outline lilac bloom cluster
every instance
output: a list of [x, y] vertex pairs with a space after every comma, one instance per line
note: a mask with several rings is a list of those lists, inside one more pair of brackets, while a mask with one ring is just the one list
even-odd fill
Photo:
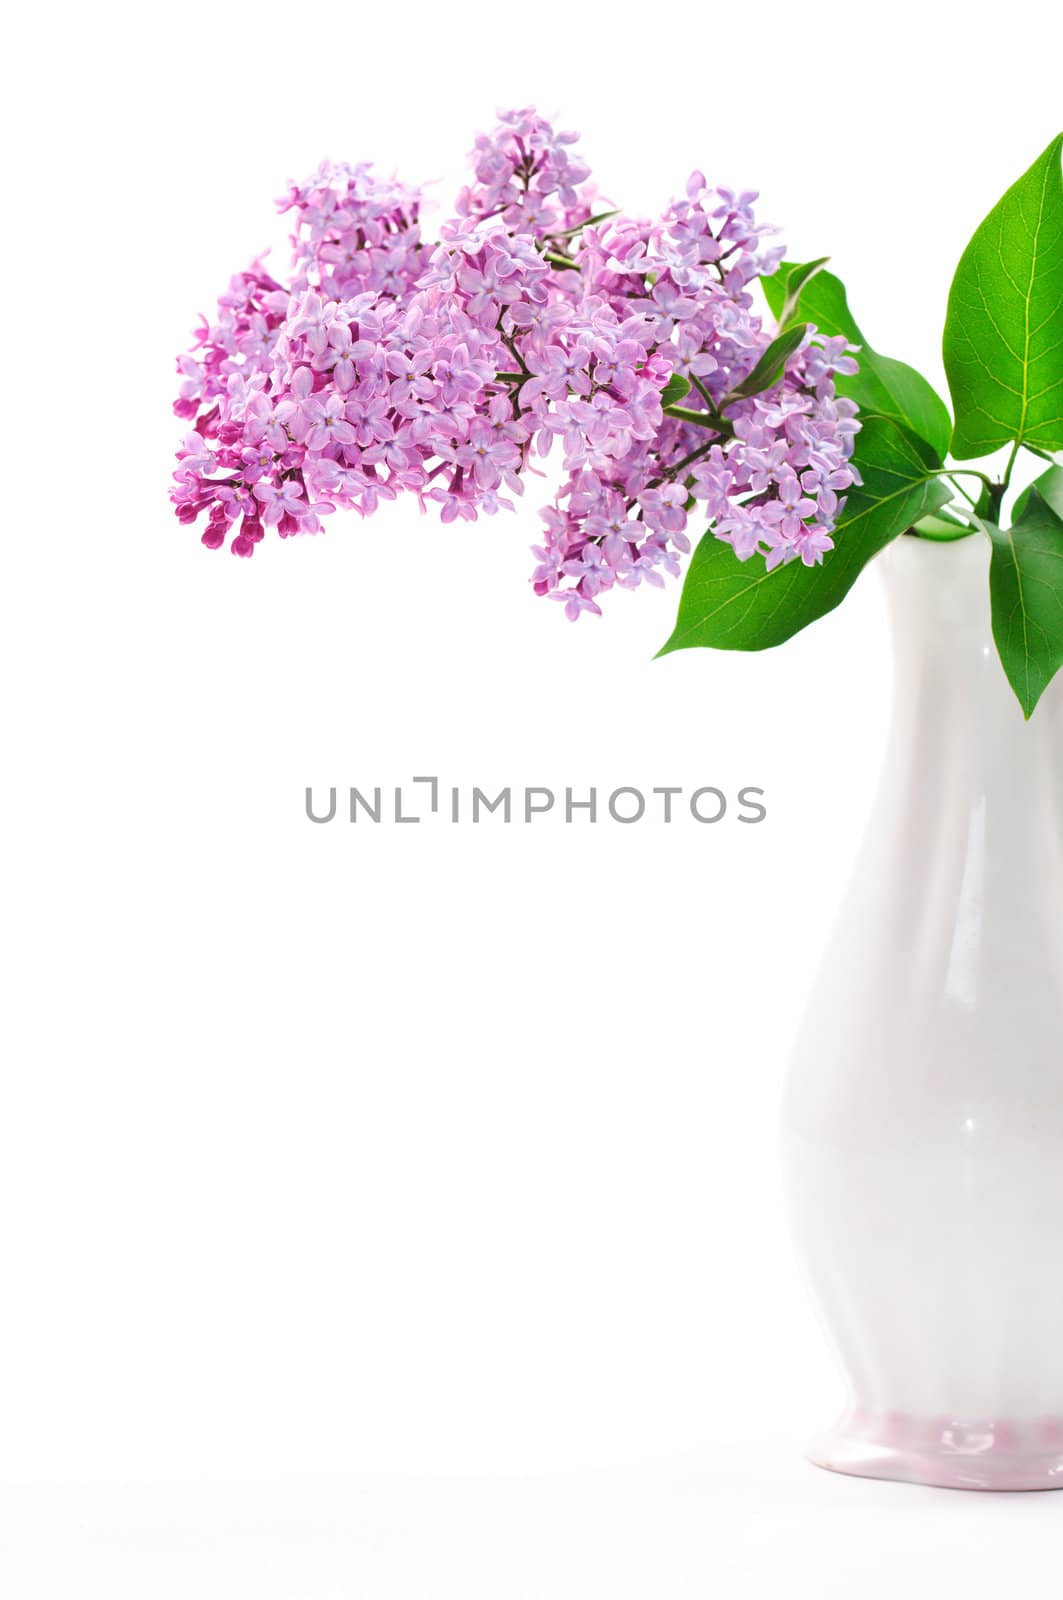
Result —
[[295, 226], [291, 238], [293, 258], [290, 288], [294, 293], [315, 287], [326, 300], [342, 301], [370, 289], [396, 300], [410, 295], [424, 264], [419, 225], [421, 194], [393, 180], [380, 180], [366, 162], [355, 167], [323, 161], [314, 176], [301, 186], [293, 184], [277, 203], [279, 211], [295, 213]]
[[232, 279], [213, 323], [202, 322], [193, 350], [180, 358], [177, 414], [191, 425], [181, 444], [172, 498], [182, 523], [206, 518], [203, 544], [249, 557], [269, 526], [284, 536], [319, 531], [322, 518], [343, 507], [367, 514], [405, 489], [449, 523], [512, 508], [535, 459], [559, 452], [561, 480], [536, 551], [535, 592], [560, 601], [570, 617], [597, 611], [608, 589], [662, 583], [689, 548], [685, 524], [696, 505], [742, 561], [758, 554], [768, 563], [823, 560], [846, 491], [854, 482], [855, 407], [835, 394], [834, 374], [856, 370], [844, 340], [819, 338], [811, 329], [767, 388], [752, 393], [749, 380], [775, 335], [756, 314], [749, 286], [782, 258], [752, 215], [752, 195], [709, 189], [699, 173], [657, 222], [592, 213], [594, 195], [570, 135], [525, 109], [508, 115], [473, 151], [474, 177], [431, 246], [421, 241], [419, 194], [360, 167], [327, 165], [279, 203], [295, 213], [293, 271], [282, 285], [258, 262]]
[[479, 134], [470, 157], [474, 168], [474, 181], [460, 192], [455, 206], [458, 217], [482, 220], [499, 215], [510, 232], [530, 234], [542, 239], [567, 236], [590, 217], [589, 205], [595, 191], [588, 183], [589, 167], [571, 149], [580, 136], [572, 131], [557, 131], [532, 108], [500, 113], [500, 122], [491, 134]]

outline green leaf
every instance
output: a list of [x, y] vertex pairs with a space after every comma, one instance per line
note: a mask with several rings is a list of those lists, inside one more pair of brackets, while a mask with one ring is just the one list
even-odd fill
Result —
[[[901, 361], [864, 348], [863, 356], [857, 356], [869, 369], [874, 381], [882, 385], [893, 403], [892, 408], [882, 414], [896, 417], [928, 443], [935, 452], [936, 464], [942, 464], [947, 456], [952, 432], [952, 420], [947, 407], [932, 385], [916, 369]], [[856, 391], [845, 386], [851, 383], [859, 389], [859, 374], [852, 378], [842, 377], [839, 392], [858, 399]]]
[[913, 531], [923, 537], [938, 542], [951, 542], [972, 536], [975, 531], [971, 525], [961, 521], [945, 511], [924, 515], [913, 524]]
[[775, 313], [779, 327], [784, 328], [792, 321], [796, 319], [802, 290], [809, 281], [826, 266], [829, 258], [824, 257], [807, 264], [791, 267], [786, 280], [785, 298], [781, 310]]
[[849, 309], [845, 287], [835, 275], [821, 269], [810, 275], [811, 265], [784, 264], [775, 275], [761, 279], [770, 309], [783, 327], [796, 314], [813, 325], [825, 338], [844, 336], [850, 343], [861, 347], [856, 358], [860, 366], [856, 375], [837, 375], [835, 382], [837, 393], [854, 400], [865, 413], [890, 417], [903, 423], [933, 448], [937, 465], [944, 461], [953, 428], [947, 407], [927, 380], [907, 364], [877, 353], [869, 344]]
[[962, 256], [951, 287], [944, 334], [944, 358], [956, 416], [952, 452], [959, 460], [985, 455], [1014, 440], [1049, 450], [1063, 446], [1063, 172], [1061, 164], [1062, 133], [1001, 199], [978, 228]]
[[782, 375], [787, 361], [801, 346], [807, 330], [806, 323], [797, 323], [792, 325], [777, 336], [765, 350], [747, 377], [732, 390], [723, 403], [724, 405], [741, 398], [747, 398], [771, 388]]
[[762, 277], [761, 283], [770, 308], [782, 327], [798, 317], [811, 322], [827, 337], [843, 335], [851, 342], [862, 345], [866, 342], [849, 309], [844, 285], [834, 274], [821, 269], [817, 274], [810, 274], [809, 265], [784, 263], [774, 275]]
[[892, 420], [869, 417], [858, 437], [857, 462], [864, 480], [862, 487], [851, 489], [835, 534], [836, 547], [819, 566], [807, 568], [798, 560], [767, 573], [758, 557], [740, 563], [730, 546], [710, 531], [703, 536], [692, 558], [683, 589], [675, 630], [659, 654], [696, 646], [755, 651], [776, 646], [838, 606], [870, 559], [922, 516], [947, 503], [950, 494], [932, 474], [936, 464], [926, 443]]
[[689, 394], [692, 386], [689, 380], [679, 374], [673, 374], [669, 379], [661, 395], [661, 401], [662, 407], [676, 404]]
[[990, 576], [993, 634], [1004, 669], [1028, 720], [1043, 693], [1063, 663], [1063, 519], [1048, 505], [1036, 487], [1032, 487], [1023, 513], [1008, 532], [987, 521], [982, 524], [993, 544]]
[[1063, 517], [1063, 466], [1053, 464], [1049, 469], [1034, 481], [1019, 497], [1014, 507], [1013, 518], [1018, 519], [1023, 515], [1033, 490], [1037, 491], [1048, 506], [1058, 516]]

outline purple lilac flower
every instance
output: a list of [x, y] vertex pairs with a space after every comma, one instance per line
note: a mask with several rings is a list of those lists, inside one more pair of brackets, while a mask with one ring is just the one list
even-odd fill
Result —
[[[753, 216], [754, 193], [710, 189], [699, 172], [656, 221], [615, 214], [591, 222], [595, 194], [571, 136], [526, 109], [508, 113], [473, 149], [474, 176], [431, 245], [421, 240], [419, 193], [375, 175], [370, 167], [326, 164], [278, 203], [293, 214], [293, 269], [284, 283], [257, 261], [235, 277], [179, 364], [178, 416], [186, 423], [171, 497], [182, 524], [207, 517], [202, 543], [249, 558], [267, 527], [287, 536], [320, 531], [321, 517], [343, 507], [367, 516], [405, 490], [449, 524], [512, 509], [534, 460], [552, 455], [562, 476], [535, 553], [534, 591], [559, 601], [570, 618], [600, 611], [600, 598], [613, 587], [660, 586], [691, 548], [685, 527], [693, 507], [741, 561], [818, 563], [830, 549], [846, 491], [858, 480], [851, 459], [857, 424], [853, 403], [835, 396], [835, 376], [856, 370], [845, 340], [808, 334], [771, 390], [751, 397], [736, 393], [774, 336], [756, 312], [750, 288], [757, 275], [773, 272], [783, 254]], [[665, 411], [662, 396], [674, 376], [691, 385], [678, 416]]]

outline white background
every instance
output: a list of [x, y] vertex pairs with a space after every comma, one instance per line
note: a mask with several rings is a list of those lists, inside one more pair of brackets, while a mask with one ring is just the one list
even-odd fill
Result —
[[[286, 234], [271, 199], [324, 156], [373, 160], [453, 196], [472, 136], [501, 104], [534, 103], [579, 129], [603, 191], [637, 210], [661, 206], [697, 165], [715, 182], [756, 186], [798, 260], [829, 252], [874, 343], [939, 375], [938, 336], [952, 267], [974, 225], [1063, 121], [1058, 20], [922, 5], [593, 8], [279, 6], [34, 6], [9, 25], [3, 627], [5, 990], [0, 1157], [0, 1590], [7, 1600], [93, 1596], [243, 1600], [798, 1597], [1056, 1594], [1058, 1497], [979, 1497], [833, 1478], [802, 1463], [803, 1440], [830, 1420], [841, 1393], [788, 1251], [776, 1182], [775, 1123], [787, 1051], [876, 778], [889, 702], [888, 645], [873, 576], [842, 611], [783, 651], [747, 659], [686, 652], [655, 663], [678, 593], [615, 595], [603, 621], [569, 625], [527, 587], [534, 512], [456, 532], [395, 506], [368, 524], [337, 518], [325, 539], [263, 544], [250, 564], [207, 552], [169, 514], [174, 354], [234, 269]], [[764, 824], [310, 826], [303, 788], [407, 782], [417, 772], [462, 786], [761, 785], [770, 810]]]

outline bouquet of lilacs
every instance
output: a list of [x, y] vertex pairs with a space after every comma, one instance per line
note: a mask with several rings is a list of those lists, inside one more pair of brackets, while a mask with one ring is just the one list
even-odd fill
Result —
[[180, 365], [179, 416], [186, 421], [172, 495], [181, 522], [205, 521], [202, 543], [248, 558], [270, 528], [284, 537], [316, 533], [337, 509], [368, 514], [405, 491], [448, 523], [511, 510], [542, 458], [560, 455], [560, 479], [535, 550], [534, 591], [561, 603], [569, 617], [599, 612], [601, 597], [615, 587], [661, 586], [691, 547], [685, 528], [695, 507], [736, 564], [815, 567], [833, 547], [840, 512], [859, 475], [853, 460], [857, 405], [836, 393], [836, 377], [857, 372], [850, 340], [799, 321], [780, 330], [758, 313], [750, 290], [755, 278], [776, 274], [783, 253], [753, 214], [754, 194], [710, 188], [699, 171], [657, 220], [601, 209], [573, 136], [527, 109], [508, 113], [475, 143], [472, 179], [429, 243], [423, 235], [421, 194], [362, 165], [325, 164], [278, 203], [293, 216], [291, 272], [282, 281], [259, 260], [235, 276]]
[[[977, 228], [956, 270], [944, 325], [944, 355], [954, 414], [920, 373], [870, 346], [825, 260], [790, 264], [753, 213], [754, 194], [709, 187], [699, 171], [656, 220], [603, 207], [571, 135], [528, 109], [508, 113], [474, 145], [471, 180], [429, 238], [422, 233], [422, 195], [363, 166], [326, 164], [279, 202], [293, 217], [291, 270], [282, 282], [259, 259], [235, 278], [179, 363], [178, 415], [185, 423], [172, 497], [182, 523], [205, 521], [202, 543], [248, 558], [271, 527], [282, 536], [316, 533], [337, 509], [368, 514], [405, 491], [448, 523], [512, 510], [530, 475], [556, 486], [535, 552], [534, 588], [578, 619], [612, 589], [663, 585], [692, 547], [686, 531], [692, 512], [707, 526], [688, 562], [675, 627], [662, 652], [695, 646], [755, 650], [776, 646], [839, 604], [871, 558], [901, 534], [945, 541], [988, 535], [995, 638], [1006, 671], [1027, 716], [1063, 661], [1063, 468], [1052, 454], [1063, 447], [1063, 138], [1060, 134]], [[1046, 471], [1004, 512], [1020, 450], [1049, 462]], [[1009, 448], [999, 475], [964, 463]]]

